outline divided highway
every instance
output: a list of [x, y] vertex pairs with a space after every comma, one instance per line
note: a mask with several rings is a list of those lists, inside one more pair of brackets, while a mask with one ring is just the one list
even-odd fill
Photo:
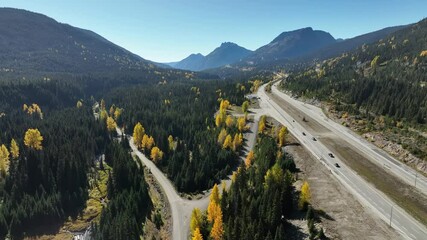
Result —
[[[258, 91], [258, 96], [260, 99], [260, 106], [263, 111], [289, 128], [287, 129], [299, 140], [301, 144], [326, 166], [337, 179], [351, 191], [362, 204], [368, 207], [381, 218], [402, 234], [402, 236], [408, 239], [427, 239], [427, 231], [426, 227], [415, 220], [415, 219], [394, 203], [386, 196], [345, 165], [339, 158], [331, 158], [328, 154], [332, 152], [325, 145], [318, 141], [314, 141], [310, 132], [313, 129], [306, 129], [299, 123], [303, 119], [295, 119], [274, 101], [269, 98], [265, 91], [265, 84]], [[397, 175], [401, 170], [405, 175], [404, 180], [408, 182], [411, 171], [386, 157], [379, 151], [374, 151], [370, 145], [368, 150], [362, 141], [348, 132], [348, 128], [344, 131], [326, 118], [326, 116], [321, 117], [321, 110], [317, 110], [313, 107], [299, 102], [280, 92], [275, 85], [272, 88], [272, 93], [277, 95], [291, 105], [307, 115], [321, 120], [319, 124], [333, 131], [334, 133], [338, 132], [343, 139], [348, 139], [349, 143], [354, 144], [359, 151], [367, 152], [373, 154], [374, 158], [382, 158], [377, 161], [388, 161], [390, 166]], [[425, 179], [420, 177], [420, 184], [416, 186], [425, 194]], [[414, 177], [411, 182], [414, 183]]]
[[272, 93], [281, 98], [294, 107], [297, 108], [306, 115], [316, 119], [316, 121], [326, 128], [332, 131], [340, 137], [345, 140], [353, 146], [370, 157], [369, 159], [379, 165], [385, 167], [396, 176], [400, 178], [408, 184], [414, 186], [422, 192], [427, 194], [427, 178], [421, 174], [417, 174], [416, 171], [395, 159], [381, 149], [368, 142], [362, 137], [358, 135], [349, 129], [327, 118], [327, 116], [323, 113], [321, 109], [312, 105], [301, 102], [294, 99], [277, 89], [278, 82], [272, 85]]

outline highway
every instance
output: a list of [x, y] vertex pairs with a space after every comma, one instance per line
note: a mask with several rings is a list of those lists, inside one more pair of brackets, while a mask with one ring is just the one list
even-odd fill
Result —
[[[409, 185], [413, 185], [423, 193], [427, 193], [427, 178], [421, 174], [417, 174], [415, 170], [395, 159], [384, 151], [383, 150], [368, 142], [363, 138], [344, 126], [337, 123], [331, 120], [325, 115], [321, 109], [312, 105], [304, 103], [294, 99], [277, 89], [278, 82], [272, 86], [272, 93], [281, 98], [298, 109], [306, 115], [310, 116], [326, 128], [332, 131], [340, 137], [345, 140], [364, 154], [370, 160], [380, 166], [384, 166], [392, 173], [403, 180]], [[416, 180], [416, 186], [414, 185]]]
[[[302, 145], [318, 159], [324, 166], [328, 168], [331, 172], [360, 202], [374, 213], [393, 227], [406, 239], [427, 239], [427, 231], [426, 227], [415, 220], [415, 219], [394, 203], [386, 196], [345, 165], [338, 157], [332, 158], [327, 154], [334, 151], [332, 151], [319, 141], [313, 141], [311, 137], [316, 137], [312, 129], [308, 129], [302, 126], [302, 118], [296, 120], [266, 94], [265, 89], [266, 85], [262, 85], [258, 91], [258, 96], [260, 99], [260, 106], [263, 111], [287, 127], [290, 132], [299, 140]], [[340, 136], [347, 140], [365, 154], [368, 150], [364, 149], [366, 144], [362, 141], [348, 132], [348, 129], [336, 126], [331, 120], [328, 120], [321, 110], [317, 110], [313, 107], [302, 103], [296, 103], [295, 100], [278, 91], [276, 86], [272, 86], [272, 93], [284, 99], [286, 103], [296, 108], [308, 116], [318, 119], [320, 118], [319, 124], [326, 128], [331, 129], [334, 133], [339, 132]], [[407, 174], [411, 171], [399, 165], [395, 162], [386, 157], [380, 152], [372, 150], [373, 146], [368, 146], [372, 151], [371, 154], [376, 154], [374, 158], [379, 155], [389, 161], [390, 167], [396, 169], [392, 171], [403, 171]], [[420, 177], [420, 184], [416, 186], [424, 193], [425, 181]], [[403, 179], [410, 180], [406, 175]], [[340, 167], [334, 165], [338, 163]], [[305, 135], [301, 134], [305, 131]]]

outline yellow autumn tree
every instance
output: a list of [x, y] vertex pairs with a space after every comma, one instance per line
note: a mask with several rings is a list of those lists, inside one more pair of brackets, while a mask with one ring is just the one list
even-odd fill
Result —
[[194, 232], [197, 228], [201, 228], [202, 227], [203, 217], [201, 210], [198, 208], [194, 208], [191, 215], [190, 226], [191, 233], [192, 232]]
[[233, 145], [233, 141], [232, 143], [233, 140], [231, 136], [231, 135], [228, 134], [225, 139], [222, 147], [224, 148], [222, 149], [232, 149]]
[[117, 126], [116, 122], [115, 121], [112, 117], [107, 117], [106, 123], [107, 125], [107, 130], [111, 132], [115, 131]]
[[225, 122], [227, 127], [230, 128], [233, 126], [234, 122], [234, 120], [232, 116], [231, 115], [227, 115]]
[[219, 204], [220, 199], [219, 190], [217, 184], [215, 184], [212, 189], [212, 191], [210, 197], [210, 201], [215, 203], [218, 204]]
[[243, 135], [240, 133], [236, 133], [233, 140], [233, 151], [237, 151], [239, 149], [243, 142]]
[[245, 117], [239, 117], [237, 121], [237, 127], [240, 132], [241, 132], [245, 131], [246, 127], [246, 121]]
[[147, 145], [149, 141], [149, 136], [146, 134], [144, 134], [142, 139], [141, 142], [141, 148], [145, 150], [146, 148], [147, 150]]
[[264, 115], [262, 116], [261, 116], [258, 127], [258, 131], [259, 133], [263, 133], [264, 130], [266, 126], [266, 116]]
[[114, 112], [114, 119], [117, 121], [121, 115], [122, 111], [122, 109], [117, 107]]
[[43, 137], [38, 129], [28, 129], [25, 134], [24, 139], [24, 143], [27, 147], [32, 148], [36, 150], [42, 150], [42, 145]]
[[254, 153], [251, 149], [251, 152], [250, 150], [245, 160], [245, 163], [246, 169], [250, 167], [254, 159]]
[[101, 121], [105, 121], [103, 120], [107, 119], [108, 115], [107, 111], [104, 109], [105, 110], [101, 110], [100, 115], [100, 117]]
[[227, 100], [222, 100], [220, 104], [220, 110], [227, 110], [229, 108], [230, 102]]
[[284, 125], [283, 128], [282, 126], [279, 132], [278, 139], [279, 137], [279, 146], [281, 147], [285, 145], [285, 140], [287, 132], [287, 129]]
[[213, 226], [211, 230], [210, 236], [215, 240], [221, 240], [223, 237], [224, 232], [223, 225], [223, 220], [222, 211], [220, 207], [219, 210], [216, 215]]
[[311, 198], [311, 193], [309, 185], [307, 181], [304, 181], [304, 182], [301, 188], [300, 196], [299, 200], [298, 205], [300, 209], [304, 209], [306, 208], [308, 203], [310, 202]]
[[218, 113], [215, 118], [215, 125], [218, 127], [220, 127], [222, 123], [223, 119], [222, 120], [222, 115], [219, 113]]
[[192, 240], [203, 240], [203, 237], [200, 231], [200, 228], [199, 227], [197, 228], [193, 231], [193, 235]]
[[272, 183], [280, 184], [284, 179], [284, 173], [282, 169], [277, 162], [276, 164], [274, 164], [272, 168], [268, 170], [265, 176], [264, 177], [264, 187], [268, 188]]
[[7, 172], [7, 169], [9, 165], [9, 156], [10, 154], [7, 148], [3, 143], [0, 148], [0, 170], [4, 176]]
[[28, 105], [27, 104], [23, 104], [23, 110], [25, 113], [28, 109]]
[[243, 102], [242, 107], [242, 109], [243, 113], [247, 113], [249, 107], [249, 103], [250, 102], [247, 101]]
[[145, 130], [140, 122], [139, 122], [134, 126], [133, 135], [133, 140], [135, 145], [139, 148], [140, 148], [142, 143], [142, 139], [145, 133]]
[[77, 108], [81, 108], [83, 105], [82, 101], [78, 100], [80, 101], [77, 101], [76, 106]]
[[11, 141], [10, 147], [10, 151], [13, 159], [17, 159], [19, 156], [19, 147], [15, 140], [13, 138]]
[[175, 147], [175, 144], [174, 139], [172, 135], [169, 135], [168, 138], [168, 146], [170, 151], [173, 151]]
[[150, 156], [153, 162], [157, 163], [158, 162], [163, 158], [163, 153], [158, 147], [154, 147], [151, 150], [151, 152]]
[[217, 142], [219, 143], [217, 144], [223, 145], [224, 142], [227, 135], [227, 133], [226, 129], [223, 128], [220, 132], [218, 136]]
[[209, 206], [208, 204], [207, 215], [207, 219], [210, 223], [215, 220], [216, 216], [221, 212], [222, 213], [221, 209], [219, 204], [215, 203], [214, 201], [210, 201]]
[[151, 135], [148, 139], [146, 146], [147, 151], [148, 150], [151, 150], [154, 145], [155, 147], [155, 142], [153, 137]]

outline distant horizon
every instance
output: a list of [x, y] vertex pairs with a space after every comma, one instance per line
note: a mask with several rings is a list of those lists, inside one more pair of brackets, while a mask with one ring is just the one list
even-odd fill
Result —
[[347, 39], [389, 27], [411, 24], [426, 18], [427, 1], [421, 0], [380, 0], [372, 2], [367, 0], [356, 2], [343, 2], [336, 0], [329, 0], [318, 2], [287, 0], [272, 0], [265, 2], [237, 0], [231, 1], [224, 0], [208, 1], [187, 0], [183, 1], [151, 0], [138, 1], [134, 0], [124, 0], [119, 3], [112, 0], [100, 1], [102, 0], [63, 2], [59, 2], [51, 0], [38, 0], [29, 2], [25, 0], [2, 0], [0, 6], [21, 9], [45, 15], [59, 22], [95, 32], [106, 39], [148, 60], [161, 63], [177, 62], [193, 54], [199, 53], [205, 56], [225, 42], [232, 42], [253, 51], [270, 42], [281, 33], [307, 27], [328, 32], [336, 39]]

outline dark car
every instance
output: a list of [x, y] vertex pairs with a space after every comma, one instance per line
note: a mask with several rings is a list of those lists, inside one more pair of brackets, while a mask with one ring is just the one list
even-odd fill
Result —
[[317, 141], [317, 140], [314, 136], [312, 139], [313, 141]]
[[306, 136], [305, 132], [302, 132], [302, 135]]
[[334, 158], [334, 155], [331, 153], [327, 154], [330, 156], [328, 157]]
[[335, 163], [335, 166], [338, 168], [340, 168], [340, 165], [337, 163]]

